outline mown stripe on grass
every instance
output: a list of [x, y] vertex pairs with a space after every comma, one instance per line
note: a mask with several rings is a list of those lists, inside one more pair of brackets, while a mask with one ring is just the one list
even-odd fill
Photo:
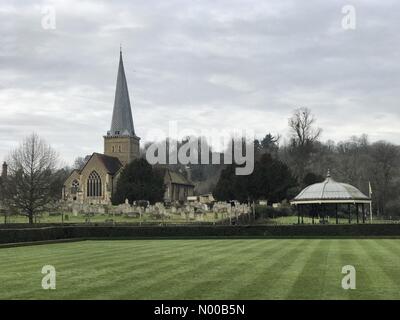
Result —
[[321, 283], [321, 289], [317, 298], [323, 300], [327, 299], [338, 300], [343, 300], [348, 299], [348, 295], [342, 287], [341, 282], [344, 275], [341, 273], [343, 265], [341, 261], [341, 256], [343, 247], [347, 248], [350, 243], [351, 246], [351, 241], [340, 239], [334, 240], [324, 240], [325, 242], [329, 242], [329, 248], [326, 259], [325, 264], [325, 272], [323, 276], [325, 281]]
[[[39, 273], [42, 267], [47, 262], [39, 260], [35, 263], [19, 269], [19, 274], [9, 281], [11, 291], [2, 294], [6, 297], [14, 294], [13, 286], [18, 288], [18, 298], [21, 297], [29, 298], [36, 291], [43, 295], [53, 297], [60, 294], [68, 288], [81, 288], [86, 285], [90, 285], [100, 279], [98, 269], [100, 269], [100, 275], [103, 269], [103, 275], [109, 276], [113, 269], [110, 268], [114, 260], [116, 265], [123, 264], [129, 260], [130, 256], [135, 257], [137, 252], [134, 247], [118, 244], [112, 248], [104, 249], [102, 247], [103, 242], [99, 242], [102, 252], [94, 254], [91, 249], [92, 245], [86, 242], [76, 246], [68, 254], [68, 256], [59, 256], [50, 261], [56, 267], [57, 273], [58, 286], [57, 293], [50, 293], [41, 289], [41, 281], [42, 275]], [[157, 244], [153, 242], [154, 248], [148, 247], [148, 251], [144, 246], [141, 250], [145, 255], [140, 255], [139, 258], [148, 263], [150, 258], [147, 255], [151, 255]], [[171, 255], [177, 249], [170, 245], [168, 250], [162, 250], [163, 254], [167, 252]], [[82, 252], [85, 256], [77, 255], [73, 252]], [[120, 256], [125, 256], [127, 260], [120, 260]], [[135, 250], [132, 255], [129, 249]], [[10, 271], [6, 274], [10, 275], [14, 271]], [[3, 282], [3, 288], [8, 284]], [[132, 244], [129, 241], [124, 244]], [[163, 247], [164, 243], [159, 246]], [[189, 247], [189, 244], [184, 245]]]
[[[122, 259], [120, 255], [112, 258], [118, 262], [116, 264], [112, 264], [108, 261], [102, 261], [99, 267], [104, 270], [108, 270], [108, 273], [97, 272], [95, 276], [96, 280], [95, 282], [92, 275], [84, 280], [87, 286], [81, 288], [72, 296], [67, 296], [67, 298], [74, 298], [77, 296], [96, 298], [103, 296], [105, 291], [114, 290], [119, 292], [118, 288], [121, 287], [130, 285], [128, 278], [134, 274], [135, 276], [144, 280], [149, 276], [148, 273], [155, 269], [154, 266], [158, 268], [166, 268], [165, 262], [171, 261], [171, 258], [176, 259], [181, 255], [179, 248], [175, 244], [175, 242], [169, 242], [169, 249], [158, 250], [154, 242], [148, 242], [149, 246], [147, 252], [141, 255], [126, 255]], [[186, 248], [190, 248], [190, 243], [182, 243], [181, 247], [184, 249]]]
[[[271, 293], [276, 291], [275, 287], [278, 274], [276, 270], [282, 271], [297, 259], [299, 253], [306, 243], [306, 240], [290, 240], [284, 241], [280, 240], [276, 240], [279, 244], [279, 248], [270, 256], [259, 257], [253, 261], [251, 265], [245, 270], [243, 270], [242, 274], [230, 284], [231, 290], [236, 291], [232, 298], [235, 299], [268, 299]], [[234, 289], [234, 285], [238, 287], [236, 290]]]
[[[57, 299], [173, 299], [282, 299], [286, 298], [299, 299], [345, 299], [400, 298], [400, 240], [289, 240], [251, 240], [216, 239], [212, 240], [133, 240], [91, 241], [0, 249], [0, 298]], [[57, 271], [57, 291], [46, 291], [41, 289], [41, 267], [46, 263], [55, 264]], [[357, 273], [357, 290], [343, 290], [341, 286], [341, 268], [346, 264], [355, 265]]]
[[[380, 286], [378, 285], [374, 276], [379, 269], [379, 268], [374, 257], [370, 256], [369, 250], [366, 250], [366, 248], [370, 248], [372, 243], [376, 240], [355, 240], [351, 242], [352, 243], [347, 242], [349, 249], [356, 253], [356, 255], [353, 259], [345, 265], [349, 265], [354, 266], [356, 273], [356, 289], [352, 289], [344, 290], [347, 294], [350, 299], [379, 299]], [[341, 277], [345, 277], [344, 273]]]
[[[340, 282], [339, 283], [340, 287], [342, 287], [341, 282], [345, 275], [341, 273], [344, 266], [351, 265], [357, 267], [359, 264], [360, 257], [358, 252], [356, 252], [356, 248], [355, 243], [358, 240], [339, 239], [341, 240], [337, 240], [339, 245], [338, 249], [339, 249], [338, 259], [339, 263], [339, 267], [337, 271], [341, 274]], [[341, 300], [348, 300], [357, 298], [357, 293], [351, 292], [354, 290], [345, 290], [342, 288], [343, 291], [342, 294], [338, 294], [341, 296]], [[364, 277], [361, 273], [360, 279]]]
[[[278, 254], [282, 241], [288, 244], [288, 241], [282, 240], [253, 240], [249, 242], [238, 243], [234, 251], [225, 253], [222, 258], [222, 264], [218, 265], [209, 264], [202, 270], [197, 270], [193, 277], [188, 279], [185, 283], [185, 288], [172, 297], [176, 299], [182, 298], [189, 299], [232, 299], [237, 292], [241, 291], [241, 287], [246, 284], [246, 280], [242, 278], [247, 274], [252, 273], [251, 269], [257, 265], [257, 260], [261, 257], [272, 256]], [[237, 278], [243, 280], [237, 288]]]
[[276, 259], [273, 264], [269, 265], [268, 272], [261, 272], [257, 278], [253, 282], [254, 286], [253, 293], [251, 294], [244, 292], [242, 297], [238, 295], [238, 298], [248, 299], [246, 295], [253, 299], [284, 299], [290, 290], [297, 276], [297, 266], [302, 264], [304, 259], [308, 256], [310, 251], [312, 251], [315, 244], [315, 240], [296, 240], [297, 244], [294, 248], [287, 252], [280, 259]]
[[373, 290], [370, 295], [377, 299], [399, 299], [400, 277], [399, 267], [400, 263], [400, 257], [394, 253], [388, 246], [388, 242], [374, 240], [360, 241], [360, 243], [367, 254], [369, 259], [368, 260], [365, 267], [366, 271], [372, 277], [373, 284], [368, 286], [368, 290], [374, 289]]
[[[202, 252], [206, 254], [210, 251], [210, 247], [217, 243], [202, 242], [200, 243], [191, 241], [188, 243], [186, 241], [173, 243], [173, 251], [162, 255], [157, 260], [150, 264], [148, 259], [144, 259], [145, 263], [141, 264], [137, 269], [133, 263], [129, 261], [122, 262], [120, 267], [114, 270], [116, 277], [110, 281], [110, 279], [98, 280], [94, 286], [89, 286], [87, 289], [81, 290], [76, 295], [81, 296], [99, 299], [107, 297], [106, 293], [110, 290], [115, 291], [119, 297], [121, 293], [126, 298], [133, 298], [136, 291], [140, 287], [149, 285], [150, 281], [158, 282], [159, 277], [163, 275], [168, 275], [178, 264], [183, 264], [186, 259], [190, 263], [195, 264], [197, 258], [193, 251]], [[221, 247], [220, 251], [224, 250]]]
[[318, 299], [321, 295], [325, 286], [325, 280], [327, 262], [331, 241], [326, 242], [323, 240], [317, 240], [312, 250], [310, 251], [308, 256], [300, 266], [297, 266], [298, 270], [298, 275], [293, 284], [289, 293], [285, 298], [288, 299]]
[[[306, 264], [312, 254], [318, 246], [321, 240], [304, 240], [305, 242], [302, 249], [301, 246], [294, 256], [286, 266], [286, 268], [282, 268], [280, 273], [278, 268], [275, 272], [279, 275], [274, 279], [274, 284], [271, 291], [269, 293], [269, 297], [272, 299], [286, 299], [291, 293], [296, 282], [298, 278], [304, 270]], [[301, 297], [292, 297], [297, 299]]]
[[[239, 244], [244, 246], [243, 242], [236, 240], [224, 240], [220, 243], [220, 247], [214, 245], [212, 250], [204, 251], [201, 255], [198, 250], [194, 251], [193, 255], [185, 255], [179, 258], [179, 259], [168, 272], [155, 274], [154, 278], [150, 279], [147, 283], [141, 283], [131, 290], [131, 294], [135, 297], [138, 295], [143, 296], [147, 299], [164, 299], [171, 298], [170, 294], [178, 293], [185, 288], [187, 280], [192, 278], [196, 273], [212, 266], [217, 267], [221, 267], [222, 263], [225, 259], [225, 255], [229, 252], [237, 250]], [[244, 243], [249, 244], [253, 242], [250, 240], [245, 240]], [[212, 240], [204, 240], [207, 241], [214, 241]], [[247, 250], [242, 248], [243, 251]]]

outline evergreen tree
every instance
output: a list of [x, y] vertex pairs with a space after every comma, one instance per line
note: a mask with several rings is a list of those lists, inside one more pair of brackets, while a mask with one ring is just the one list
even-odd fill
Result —
[[135, 160], [126, 166], [120, 176], [117, 183], [116, 191], [113, 196], [112, 200], [113, 204], [119, 204], [124, 203], [126, 198], [131, 203], [137, 200], [147, 200], [153, 203], [163, 201], [164, 193], [165, 189], [163, 177], [161, 170], [154, 169], [143, 157]]
[[271, 202], [280, 202], [288, 197], [287, 191], [297, 184], [289, 168], [282, 162], [274, 158], [269, 154], [263, 154], [259, 160], [255, 162], [255, 167], [253, 173], [247, 176], [240, 176], [235, 174], [235, 166], [231, 165], [224, 169], [213, 193], [217, 199], [223, 201], [236, 200], [243, 202], [250, 200], [267, 199]]
[[326, 179], [322, 175], [316, 174], [312, 172], [310, 172], [306, 174], [303, 180], [303, 187], [309, 186], [313, 184], [322, 182]]
[[235, 197], [234, 183], [235, 177], [235, 166], [233, 165], [228, 165], [221, 173], [220, 177], [216, 186], [213, 193], [216, 198], [221, 201], [228, 201], [234, 199]]

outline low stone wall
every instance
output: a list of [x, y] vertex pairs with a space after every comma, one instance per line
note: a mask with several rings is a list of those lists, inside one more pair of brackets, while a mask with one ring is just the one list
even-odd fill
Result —
[[337, 237], [355, 238], [360, 237], [366, 238], [373, 237], [400, 237], [400, 224], [373, 224], [371, 225], [299, 225], [275, 226], [146, 226], [142, 227], [126, 226], [64, 226], [52, 227], [12, 229], [9, 228], [0, 230], [0, 243], [13, 243], [43, 241], [62, 239], [106, 239], [165, 238], [212, 238], [216, 237], [225, 238], [245, 237], [264, 238], [297, 238], [318, 237], [322, 238]]

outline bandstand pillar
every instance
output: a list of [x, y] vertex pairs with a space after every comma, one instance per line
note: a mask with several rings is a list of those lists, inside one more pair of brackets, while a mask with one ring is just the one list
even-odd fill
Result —
[[357, 224], [359, 224], [359, 205], [357, 202], [356, 207], [356, 214]]
[[338, 224], [338, 205], [336, 202], [335, 208], [335, 212], [336, 224]]
[[365, 220], [366, 214], [365, 209], [365, 205], [366, 204], [362, 203], [362, 216], [363, 224], [365, 224]]
[[348, 221], [350, 225], [351, 223], [351, 206], [352, 205], [348, 204]]

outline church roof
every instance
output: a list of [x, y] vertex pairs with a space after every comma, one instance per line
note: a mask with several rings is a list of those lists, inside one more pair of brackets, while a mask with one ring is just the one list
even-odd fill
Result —
[[132, 113], [131, 108], [127, 83], [124, 68], [122, 56], [122, 52], [120, 50], [120, 55], [116, 89], [111, 128], [107, 135], [112, 136], [135, 136]]
[[123, 165], [118, 158], [102, 154], [96, 153], [97, 156], [100, 161], [102, 162], [109, 174], [114, 175]]
[[75, 171], [78, 171], [80, 174], [94, 156], [96, 156], [99, 160], [102, 163], [109, 174], [114, 175], [123, 167], [123, 165], [118, 158], [98, 153], [93, 153], [85, 164], [82, 168], [78, 170], [74, 170], [71, 174]]

